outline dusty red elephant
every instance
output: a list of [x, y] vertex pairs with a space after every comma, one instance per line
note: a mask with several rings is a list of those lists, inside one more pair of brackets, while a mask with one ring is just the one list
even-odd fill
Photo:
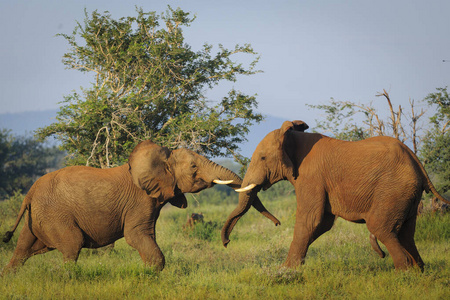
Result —
[[[22, 217], [26, 213], [25, 224], [21, 232], [12, 258], [3, 272], [12, 270], [23, 264], [31, 256], [57, 249], [63, 254], [64, 261], [76, 261], [82, 248], [95, 248], [107, 245], [122, 237], [126, 239], [127, 243], [138, 250], [144, 263], [159, 270], [164, 268], [165, 258], [155, 240], [155, 226], [162, 207], [168, 202], [177, 207], [184, 208], [188, 205], [183, 193], [194, 193], [217, 184], [226, 184], [234, 188], [241, 187], [242, 179], [231, 171], [190, 150], [182, 149], [171, 151], [150, 141], [145, 141], [138, 144], [131, 154], [128, 163], [119, 167], [108, 169], [100, 169], [88, 167], [68, 167], [48, 174], [37, 180], [25, 197], [14, 228], [6, 234], [4, 241], [10, 240]], [[279, 222], [264, 207], [260, 201], [256, 200], [255, 208], [275, 222]]]
[[332, 228], [336, 216], [357, 223], [365, 223], [371, 233], [371, 245], [381, 255], [376, 238], [384, 244], [392, 257], [396, 269], [405, 269], [412, 266], [418, 266], [422, 271], [424, 264], [415, 245], [414, 238], [417, 210], [423, 191], [431, 192], [442, 201], [449, 202], [437, 193], [423, 167], [413, 152], [398, 140], [388, 137], [376, 137], [356, 142], [341, 141], [319, 134], [302, 132], [309, 127], [302, 121], [285, 121], [281, 128], [270, 132], [259, 144], [254, 152], [240, 191], [238, 207], [231, 213], [222, 230], [222, 240], [225, 247], [229, 242], [229, 236], [237, 221], [245, 214], [261, 189], [267, 189], [280, 180], [289, 180], [295, 188], [297, 201], [296, 220], [293, 240], [284, 266], [296, 267], [303, 263], [310, 244], [325, 232]]

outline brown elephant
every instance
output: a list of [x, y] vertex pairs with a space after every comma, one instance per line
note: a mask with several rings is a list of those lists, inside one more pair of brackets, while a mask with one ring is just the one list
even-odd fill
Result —
[[[162, 270], [165, 264], [165, 258], [155, 240], [155, 226], [162, 207], [168, 202], [177, 207], [184, 208], [188, 205], [183, 193], [196, 193], [215, 184], [226, 184], [233, 188], [241, 187], [242, 179], [231, 171], [190, 150], [182, 149], [171, 151], [150, 141], [144, 141], [137, 145], [131, 154], [128, 163], [119, 167], [103, 169], [81, 166], [69, 167], [47, 174], [36, 181], [24, 199], [16, 223], [11, 231], [5, 235], [5, 243], [10, 240], [22, 217], [27, 211], [25, 224], [21, 232], [12, 258], [4, 271], [12, 270], [21, 265], [31, 256], [57, 249], [63, 254], [64, 261], [76, 261], [82, 248], [98, 248], [112, 243], [120, 238], [125, 237], [127, 243], [139, 251], [140, 256], [146, 265]], [[264, 207], [258, 199], [256, 208], [266, 216], [278, 222]]]
[[392, 257], [396, 269], [404, 269], [416, 265], [422, 270], [424, 265], [416, 247], [414, 238], [417, 210], [423, 191], [431, 192], [442, 201], [449, 202], [438, 194], [418, 159], [408, 147], [396, 139], [388, 137], [377, 137], [355, 142], [342, 141], [319, 134], [302, 132], [309, 127], [302, 121], [285, 121], [281, 128], [271, 132], [259, 143], [253, 155], [241, 187], [238, 207], [231, 213], [222, 230], [222, 240], [225, 247], [229, 242], [229, 236], [236, 223], [247, 211], [261, 189], [267, 189], [280, 180], [288, 180], [295, 188], [297, 201], [296, 220], [293, 239], [284, 267], [297, 267], [303, 263], [309, 246], [317, 238], [332, 227], [337, 216], [353, 222], [366, 224], [371, 234], [370, 239], [373, 248], [382, 256], [384, 255], [377, 243], [377, 239], [383, 243]]

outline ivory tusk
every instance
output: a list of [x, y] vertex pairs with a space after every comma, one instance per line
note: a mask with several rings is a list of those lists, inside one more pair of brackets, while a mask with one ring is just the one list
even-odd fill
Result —
[[232, 183], [234, 181], [232, 180], [227, 180], [225, 181], [216, 179], [212, 181], [214, 182], [214, 183], [223, 185], [227, 185]]
[[251, 190], [255, 187], [256, 187], [256, 184], [251, 184], [243, 188], [237, 189], [235, 191], [240, 193], [243, 192]]

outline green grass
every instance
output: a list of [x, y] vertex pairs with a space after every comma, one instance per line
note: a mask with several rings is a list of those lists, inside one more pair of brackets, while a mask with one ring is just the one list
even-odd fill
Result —
[[[405, 272], [395, 272], [390, 255], [381, 260], [371, 249], [366, 226], [354, 224], [338, 219], [334, 228], [320, 238], [310, 247], [305, 264], [298, 271], [279, 268], [286, 257], [292, 237], [295, 218], [295, 200], [293, 195], [276, 200], [261, 199], [267, 207], [283, 224], [278, 227], [252, 209], [240, 220], [231, 236], [231, 242], [226, 250], [220, 243], [220, 227], [235, 205], [209, 205], [205, 202], [188, 199], [190, 206], [185, 211], [172, 207], [163, 210], [157, 225], [157, 235], [158, 243], [166, 257], [166, 268], [159, 274], [144, 266], [137, 252], [120, 239], [113, 250], [83, 250], [77, 264], [62, 264], [62, 254], [56, 251], [30, 258], [21, 269], [0, 279], [0, 299], [44, 299], [48, 298], [95, 299], [262, 299], [316, 299], [320, 298], [349, 299], [448, 299], [450, 295], [450, 259], [449, 255], [450, 215], [428, 215], [419, 217], [416, 236], [418, 248], [426, 264], [424, 274], [413, 270]], [[203, 212], [206, 223], [191, 231], [182, 229], [186, 216], [193, 212]], [[2, 234], [13, 225], [15, 214], [2, 214], [12, 203], [0, 202], [0, 230]], [[18, 233], [9, 244], [0, 243], [0, 268], [6, 265], [11, 257]]]

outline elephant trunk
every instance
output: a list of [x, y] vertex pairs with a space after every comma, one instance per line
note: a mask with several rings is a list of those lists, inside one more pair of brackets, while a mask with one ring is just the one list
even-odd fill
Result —
[[229, 237], [233, 229], [237, 222], [249, 209], [252, 204], [252, 199], [255, 199], [257, 191], [251, 191], [247, 193], [239, 193], [239, 203], [238, 205], [229, 216], [224, 225], [221, 232], [221, 236], [223, 244], [226, 248], [229, 242], [230, 242]]
[[[279, 220], [268, 211], [257, 196], [257, 191], [251, 191], [252, 196], [245, 199], [241, 200], [246, 193], [240, 193], [238, 206], [232, 213], [225, 224], [222, 230], [222, 240], [225, 247], [229, 242], [228, 238], [234, 226], [241, 216], [245, 214], [251, 206], [258, 210], [261, 214], [272, 221], [276, 226], [281, 224]], [[230, 170], [209, 160], [205, 159], [206, 168], [211, 173], [213, 178], [210, 180], [213, 182], [221, 181], [226, 182], [227, 185], [236, 190], [240, 188], [243, 182], [243, 180], [236, 174]]]

